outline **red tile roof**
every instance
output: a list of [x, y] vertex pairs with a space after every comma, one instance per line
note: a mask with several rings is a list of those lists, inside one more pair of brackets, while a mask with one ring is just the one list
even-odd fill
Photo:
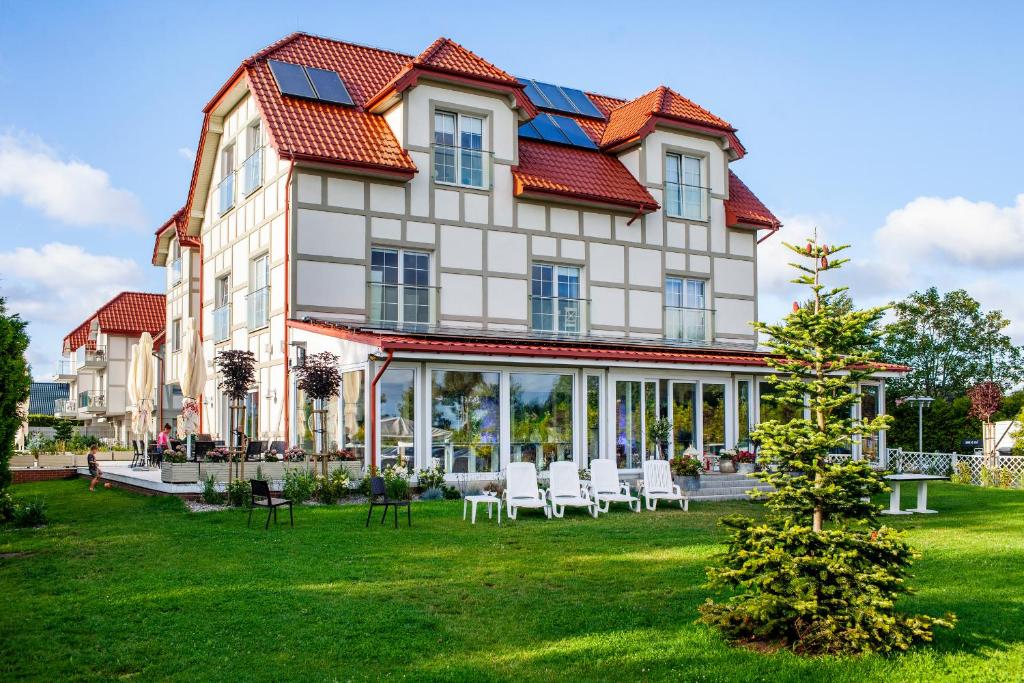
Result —
[[519, 144], [519, 163], [512, 171], [515, 182], [515, 192], [517, 196], [527, 193], [537, 193], [577, 198], [602, 203], [607, 203], [639, 210], [652, 211], [658, 208], [657, 202], [624, 166], [614, 157], [598, 152], [531, 141], [521, 140]]
[[415, 65], [422, 66], [435, 70], [512, 84], [519, 85], [516, 78], [458, 44], [450, 39], [443, 37], [437, 40], [411, 62]]
[[67, 336], [64, 341], [65, 351], [74, 351], [84, 344], [88, 344], [88, 337], [93, 321], [97, 321], [99, 329], [102, 333], [136, 337], [146, 331], [155, 336], [165, 329], [166, 299], [164, 294], [133, 292], [122, 292], [106, 303]]
[[729, 199], [725, 201], [726, 224], [731, 227], [741, 225], [748, 225], [756, 227], [765, 227], [774, 231], [779, 229], [782, 224], [774, 215], [734, 173], [729, 171]]
[[187, 234], [187, 222], [185, 218], [186, 207], [182, 207], [155, 231], [155, 239], [152, 260], [153, 265], [164, 265], [158, 261], [161, 245], [172, 229], [182, 247], [192, 247], [197, 248], [201, 246], [199, 238]]

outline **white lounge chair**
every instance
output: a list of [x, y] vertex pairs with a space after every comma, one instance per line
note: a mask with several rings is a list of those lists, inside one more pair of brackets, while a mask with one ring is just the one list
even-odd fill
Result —
[[552, 515], [544, 490], [538, 487], [536, 466], [532, 463], [524, 462], [509, 463], [506, 480], [506, 487], [503, 495], [506, 505], [508, 519], [515, 520], [518, 508], [527, 508], [542, 509], [549, 520]]
[[608, 459], [595, 459], [590, 462], [591, 479], [589, 489], [596, 506], [600, 512], [608, 512], [611, 502], [625, 502], [632, 511], [641, 512], [641, 502], [639, 498], [632, 496], [628, 485], [619, 479], [617, 466], [614, 460]]
[[648, 510], [656, 510], [657, 500], [678, 501], [681, 509], [688, 512], [688, 498], [682, 492], [679, 486], [673, 483], [668, 460], [652, 460], [643, 461], [643, 480], [641, 484], [640, 493], [644, 499]]
[[554, 516], [560, 518], [564, 516], [565, 507], [585, 507], [592, 516], [597, 517], [598, 512], [596, 504], [582, 485], [576, 463], [568, 461], [551, 462], [550, 469], [550, 487], [548, 491], [548, 496]]

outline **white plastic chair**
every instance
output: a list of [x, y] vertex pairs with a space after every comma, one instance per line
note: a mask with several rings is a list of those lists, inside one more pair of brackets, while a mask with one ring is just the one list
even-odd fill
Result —
[[591, 480], [589, 486], [590, 493], [599, 511], [607, 513], [612, 502], [625, 502], [633, 512], [641, 512], [641, 503], [640, 499], [631, 495], [628, 484], [620, 480], [616, 463], [610, 459], [595, 459], [590, 462]]
[[544, 489], [539, 488], [537, 480], [537, 472], [534, 464], [526, 462], [509, 463], [507, 471], [506, 486], [503, 496], [506, 504], [508, 519], [515, 520], [518, 508], [527, 508], [542, 509], [547, 517], [551, 519], [552, 513], [546, 497]]
[[598, 512], [596, 504], [582, 485], [576, 463], [568, 461], [551, 462], [550, 469], [550, 486], [548, 493], [553, 515], [562, 519], [566, 507], [585, 507], [592, 516], [597, 517]]
[[648, 510], [656, 510], [657, 500], [678, 501], [681, 509], [688, 512], [688, 498], [682, 492], [679, 486], [673, 483], [668, 460], [646, 460], [643, 464], [643, 480], [641, 484], [640, 493], [644, 499]]

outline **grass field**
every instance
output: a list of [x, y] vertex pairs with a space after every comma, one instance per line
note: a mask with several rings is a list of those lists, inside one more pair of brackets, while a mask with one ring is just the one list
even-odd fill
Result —
[[803, 659], [786, 653], [763, 655], [727, 646], [715, 633], [694, 623], [697, 606], [705, 599], [704, 570], [723, 540], [716, 519], [729, 512], [760, 510], [750, 503], [694, 504], [688, 514], [674, 508], [639, 514], [618, 512], [593, 520], [579, 512], [551, 522], [524, 512], [518, 521], [499, 527], [485, 520], [473, 527], [461, 520], [461, 503], [440, 501], [414, 505], [412, 527], [364, 526], [364, 506], [299, 507], [295, 527], [246, 528], [244, 511], [190, 514], [177, 499], [140, 496], [116, 490], [88, 494], [84, 480], [15, 486], [16, 495], [41, 494], [48, 501], [52, 523], [44, 529], [0, 531], [0, 677], [6, 680], [362, 680], [367, 679], [460, 680], [929, 681], [1024, 681], [1024, 492], [934, 484], [928, 503], [942, 514], [896, 519], [925, 557], [916, 567], [915, 593], [904, 608], [934, 614], [954, 611], [961, 620], [956, 631], [940, 631], [934, 644], [897, 657]]

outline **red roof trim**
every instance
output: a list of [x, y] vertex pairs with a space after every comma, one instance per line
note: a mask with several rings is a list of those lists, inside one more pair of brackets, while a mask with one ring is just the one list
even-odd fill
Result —
[[660, 207], [657, 203], [645, 202], [641, 203], [568, 190], [561, 190], [528, 186], [520, 179], [515, 178], [516, 197], [545, 196], [574, 199], [582, 202], [623, 207], [647, 213], [655, 211]]

